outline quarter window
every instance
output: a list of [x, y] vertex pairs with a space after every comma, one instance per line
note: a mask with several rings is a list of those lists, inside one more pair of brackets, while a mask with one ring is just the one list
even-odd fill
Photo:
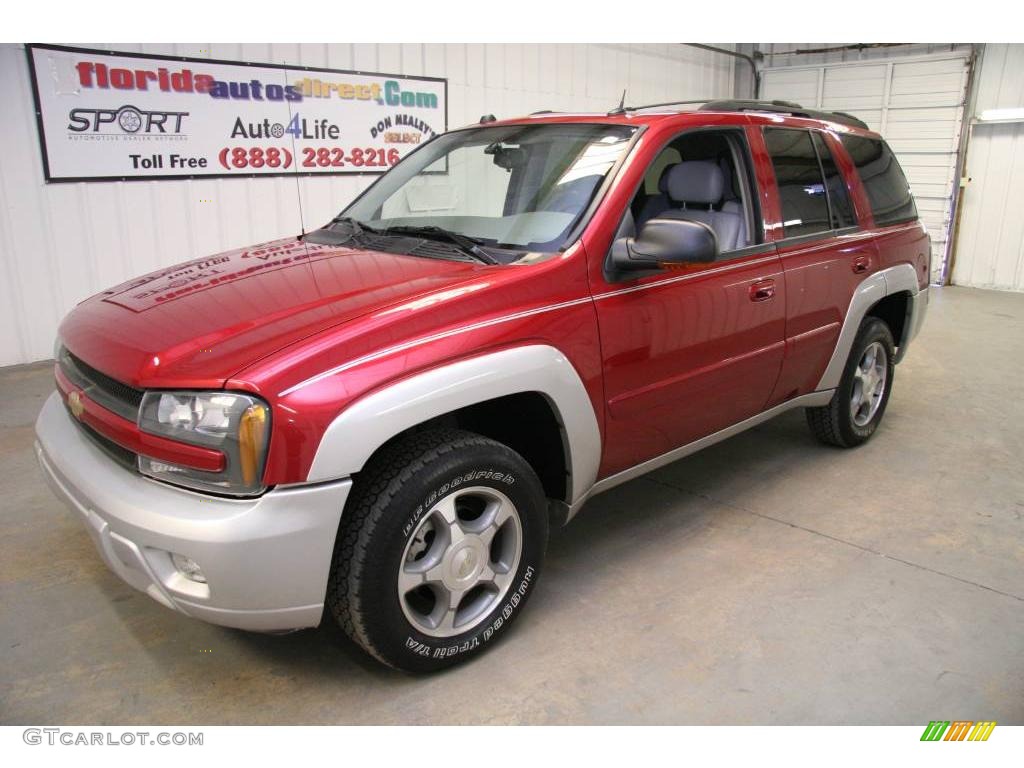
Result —
[[905, 176], [890, 148], [884, 141], [851, 135], [845, 135], [840, 139], [855, 165], [865, 188], [876, 226], [883, 226], [917, 219], [917, 210]]
[[793, 237], [831, 231], [827, 195], [820, 164], [808, 130], [767, 128], [764, 132], [767, 147], [773, 165], [781, 202], [783, 223], [783, 237]]
[[813, 141], [819, 156], [826, 184], [828, 200], [830, 206], [832, 227], [837, 229], [847, 227], [856, 224], [852, 209], [848, 192], [845, 181], [835, 163], [831, 152], [822, 135], [816, 132], [813, 134]]

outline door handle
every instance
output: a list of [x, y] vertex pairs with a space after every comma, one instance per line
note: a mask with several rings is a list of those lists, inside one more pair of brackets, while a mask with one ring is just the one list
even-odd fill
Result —
[[775, 294], [775, 281], [770, 279], [754, 282], [750, 287], [749, 295], [751, 300], [756, 302], [769, 300], [773, 298]]
[[866, 256], [857, 256], [852, 263], [852, 271], [856, 274], [862, 274], [868, 271], [870, 264], [870, 259]]

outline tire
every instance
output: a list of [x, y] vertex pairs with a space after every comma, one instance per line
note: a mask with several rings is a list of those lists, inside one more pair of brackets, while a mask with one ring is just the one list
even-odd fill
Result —
[[[868, 317], [859, 330], [839, 384], [830, 402], [825, 406], [805, 409], [808, 424], [812, 433], [823, 443], [848, 448], [863, 444], [873, 435], [884, 415], [893, 384], [895, 365], [894, 361], [895, 349], [892, 334], [886, 323], [878, 318]], [[864, 396], [865, 382], [879, 395], [868, 400]], [[865, 373], [866, 366], [874, 372], [868, 377]], [[884, 356], [884, 362], [878, 359], [879, 350]], [[877, 353], [873, 359], [868, 354], [869, 350]], [[884, 375], [882, 382], [877, 379]]]
[[[539, 577], [548, 538], [547, 500], [536, 474], [520, 455], [494, 440], [459, 430], [438, 430], [411, 435], [382, 450], [359, 475], [344, 514], [335, 548], [327, 597], [328, 608], [347, 635], [372, 656], [389, 666], [410, 673], [433, 672], [465, 661], [494, 645], [522, 610]], [[457, 610], [446, 609], [455, 602]]]

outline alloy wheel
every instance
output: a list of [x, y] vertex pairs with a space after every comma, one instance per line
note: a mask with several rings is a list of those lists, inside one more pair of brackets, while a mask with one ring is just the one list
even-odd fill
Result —
[[851, 413], [854, 424], [859, 427], [863, 427], [869, 423], [876, 413], [884, 397], [888, 372], [888, 356], [884, 346], [876, 341], [866, 347], [853, 373], [853, 385], [851, 393]]
[[407, 542], [398, 572], [398, 594], [403, 613], [412, 625], [422, 633], [436, 637], [449, 637], [463, 633], [477, 626], [506, 596], [518, 567], [523, 545], [523, 532], [518, 510], [507, 496], [490, 487], [472, 487], [459, 490], [441, 499], [424, 515]]

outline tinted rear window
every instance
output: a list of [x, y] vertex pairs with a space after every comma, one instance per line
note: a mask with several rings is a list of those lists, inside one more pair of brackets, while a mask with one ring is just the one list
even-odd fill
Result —
[[825, 186], [817, 154], [812, 143], [811, 135], [807, 130], [766, 128], [764, 132], [767, 148], [771, 158], [781, 201], [784, 237], [802, 236], [831, 230]]
[[877, 227], [913, 220], [917, 219], [917, 210], [905, 176], [890, 148], [884, 141], [851, 135], [845, 135], [840, 139], [856, 166], [865, 188]]
[[820, 133], [813, 133], [813, 138], [821, 163], [825, 178], [832, 219], [832, 226], [837, 229], [846, 227], [856, 224], [851, 205], [845, 181], [838, 169], [828, 146]]

